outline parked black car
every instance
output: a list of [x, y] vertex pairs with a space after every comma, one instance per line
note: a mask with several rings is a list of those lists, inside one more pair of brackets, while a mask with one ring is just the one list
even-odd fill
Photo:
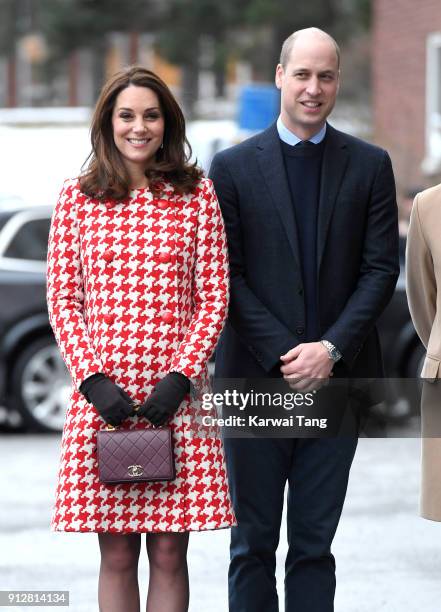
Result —
[[406, 296], [404, 268], [402, 268], [395, 292], [390, 303], [379, 320], [380, 339], [385, 359], [385, 365], [388, 376], [398, 378], [418, 378], [421, 371], [425, 354], [425, 350], [416, 333], [410, 317]]
[[387, 421], [406, 421], [409, 417], [419, 414], [421, 391], [421, 384], [420, 375], [426, 352], [416, 333], [410, 317], [407, 301], [403, 258], [401, 262], [401, 271], [394, 294], [391, 301], [380, 318], [378, 325], [384, 358], [385, 369], [388, 380], [389, 401], [379, 409]]
[[51, 207], [28, 207], [18, 200], [4, 199], [0, 201], [0, 404], [6, 405], [7, 409], [16, 410], [20, 413], [25, 428], [35, 431], [61, 431], [70, 387], [69, 375], [58, 351], [49, 323], [46, 305], [46, 254], [51, 212]]
[[[27, 207], [18, 201], [0, 199], [0, 403], [20, 413], [25, 428], [35, 431], [61, 431], [70, 388], [69, 374], [59, 353], [49, 324], [45, 298], [46, 284], [46, 263], [47, 243], [52, 209], [48, 207]], [[406, 300], [404, 274], [402, 273], [392, 300], [379, 321], [379, 328], [387, 375], [392, 379], [417, 378], [424, 352], [411, 322]], [[383, 416], [387, 419], [404, 419], [414, 412], [417, 398], [409, 402], [408, 394], [403, 399], [401, 385], [392, 384], [391, 402], [383, 409]]]

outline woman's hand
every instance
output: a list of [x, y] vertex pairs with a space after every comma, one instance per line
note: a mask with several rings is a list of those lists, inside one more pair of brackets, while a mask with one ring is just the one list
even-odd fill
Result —
[[176, 372], [171, 372], [158, 382], [150, 396], [137, 412], [137, 415], [144, 416], [155, 426], [161, 426], [171, 417], [176, 413], [181, 403], [190, 389], [190, 383], [187, 377], [180, 373]]
[[119, 426], [123, 420], [134, 413], [134, 408], [132, 400], [127, 393], [102, 373], [98, 373], [89, 377], [82, 382], [80, 386], [80, 391], [85, 397], [88, 402], [93, 404], [105, 421], [112, 426]]

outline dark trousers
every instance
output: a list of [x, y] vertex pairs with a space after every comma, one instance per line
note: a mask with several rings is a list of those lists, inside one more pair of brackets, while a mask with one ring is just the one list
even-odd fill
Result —
[[285, 483], [289, 484], [287, 516], [288, 530], [288, 550], [285, 566], [285, 612], [332, 612], [335, 590], [335, 563], [331, 547], [344, 503], [350, 468], [358, 442], [355, 438], [304, 439], [260, 439], [228, 438], [224, 439], [230, 489], [238, 524], [231, 532], [229, 579], [229, 612], [278, 612], [278, 602], [275, 573], [276, 557], [284, 499]]

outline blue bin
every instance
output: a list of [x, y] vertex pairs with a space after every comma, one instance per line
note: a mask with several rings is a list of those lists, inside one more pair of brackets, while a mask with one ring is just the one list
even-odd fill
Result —
[[239, 99], [239, 112], [238, 119], [239, 129], [250, 131], [259, 131], [266, 128], [278, 117], [280, 110], [280, 92], [274, 85], [266, 84], [260, 84], [258, 85], [250, 85], [243, 87]]

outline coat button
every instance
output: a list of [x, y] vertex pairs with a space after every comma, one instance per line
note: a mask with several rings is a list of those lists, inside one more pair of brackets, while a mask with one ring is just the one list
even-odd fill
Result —
[[169, 206], [169, 202], [166, 200], [162, 199], [158, 201], [158, 206], [161, 210], [165, 210]]
[[304, 327], [300, 326], [298, 326], [295, 331], [299, 335], [303, 335], [305, 331]]
[[107, 250], [103, 253], [103, 257], [106, 262], [110, 262], [113, 260], [114, 256], [114, 254], [112, 250]]
[[113, 314], [105, 314], [103, 318], [105, 323], [109, 325], [110, 325], [114, 322], [115, 318]]
[[171, 261], [171, 257], [170, 253], [167, 253], [163, 252], [165, 253], [160, 253], [158, 256], [158, 261], [165, 264], [170, 262]]
[[162, 319], [165, 323], [170, 324], [174, 321], [174, 317], [172, 313], [168, 311], [166, 312], [164, 312], [161, 316]]

